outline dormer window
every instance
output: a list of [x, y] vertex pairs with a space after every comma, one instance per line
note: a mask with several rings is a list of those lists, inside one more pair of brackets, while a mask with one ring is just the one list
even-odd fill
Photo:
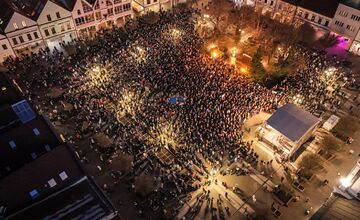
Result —
[[16, 29], [18, 29], [18, 27], [16, 23], [13, 23], [13, 27]]
[[8, 142], [10, 147], [13, 149], [17, 148], [16, 147], [16, 143], [12, 140]]

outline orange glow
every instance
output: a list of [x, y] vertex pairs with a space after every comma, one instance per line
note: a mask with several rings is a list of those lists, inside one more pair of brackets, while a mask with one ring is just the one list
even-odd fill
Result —
[[246, 73], [247, 71], [247, 69], [243, 67], [241, 69], [240, 67], [240, 71], [243, 73]]
[[236, 57], [230, 57], [230, 64], [232, 65], [236, 65]]
[[216, 59], [218, 57], [218, 53], [216, 51], [212, 51], [211, 53], [211, 57], [214, 59]]

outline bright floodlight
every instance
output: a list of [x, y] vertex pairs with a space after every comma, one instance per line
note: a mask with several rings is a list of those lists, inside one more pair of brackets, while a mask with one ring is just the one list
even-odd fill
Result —
[[344, 177], [340, 179], [340, 182], [342, 186], [346, 188], [350, 186], [351, 184], [351, 179], [348, 177]]

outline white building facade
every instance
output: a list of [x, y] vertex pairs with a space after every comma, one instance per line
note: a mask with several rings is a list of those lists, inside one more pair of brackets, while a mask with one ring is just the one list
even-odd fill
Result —
[[275, 8], [277, 4], [277, 0], [256, 0], [255, 2], [255, 6], [256, 10], [262, 11], [260, 12], [263, 14], [264, 14], [268, 13], [272, 15], [275, 11]]
[[45, 44], [51, 49], [55, 47], [59, 48], [61, 42], [67, 43], [78, 37], [76, 31], [71, 12], [70, 12], [56, 3], [52, 1], [48, 0], [45, 5], [42, 11], [37, 20], [37, 23], [39, 27], [40, 32]]
[[19, 55], [29, 53], [31, 52], [35, 52], [39, 49], [44, 48], [45, 45], [40, 33], [37, 23], [31, 19], [23, 15], [18, 12], [14, 12], [14, 13], [7, 25], [5, 30], [5, 34], [8, 39], [13, 50], [16, 56], [21, 56]]
[[72, 12], [72, 16], [75, 22], [75, 27], [77, 31], [79, 36], [93, 36], [98, 31], [106, 28], [110, 28], [114, 25], [122, 26], [127, 20], [133, 17], [132, 5], [131, 0], [77, 0], [74, 8]]
[[360, 36], [359, 32], [360, 26], [360, 8], [352, 7], [351, 5], [347, 5], [340, 3], [332, 23], [331, 26], [332, 31], [344, 37], [348, 42], [347, 47], [349, 51], [354, 53], [358, 55], [360, 55]]
[[5, 35], [1, 34], [0, 35], [0, 63], [4, 62], [8, 57], [15, 57], [14, 51], [13, 50], [11, 46], [9, 41], [8, 40]]

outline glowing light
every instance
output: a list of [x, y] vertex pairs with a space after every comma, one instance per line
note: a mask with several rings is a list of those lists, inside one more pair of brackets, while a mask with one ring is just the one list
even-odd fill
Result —
[[211, 57], [214, 59], [216, 59], [218, 57], [218, 53], [215, 51], [214, 51], [211, 53]]
[[213, 49], [217, 47], [217, 45], [213, 43], [212, 43], [208, 46], [208, 50], [209, 50]]
[[207, 14], [204, 14], [205, 19], [206, 18], [207, 18], [211, 17]]
[[351, 179], [348, 177], [344, 178], [341, 178], [340, 181], [341, 185], [346, 188], [350, 186], [351, 184]]
[[236, 65], [236, 58], [234, 57], [230, 57], [230, 64], [232, 65]]
[[247, 69], [243, 67], [241, 69], [240, 67], [240, 71], [243, 73], [246, 73], [247, 71]]

